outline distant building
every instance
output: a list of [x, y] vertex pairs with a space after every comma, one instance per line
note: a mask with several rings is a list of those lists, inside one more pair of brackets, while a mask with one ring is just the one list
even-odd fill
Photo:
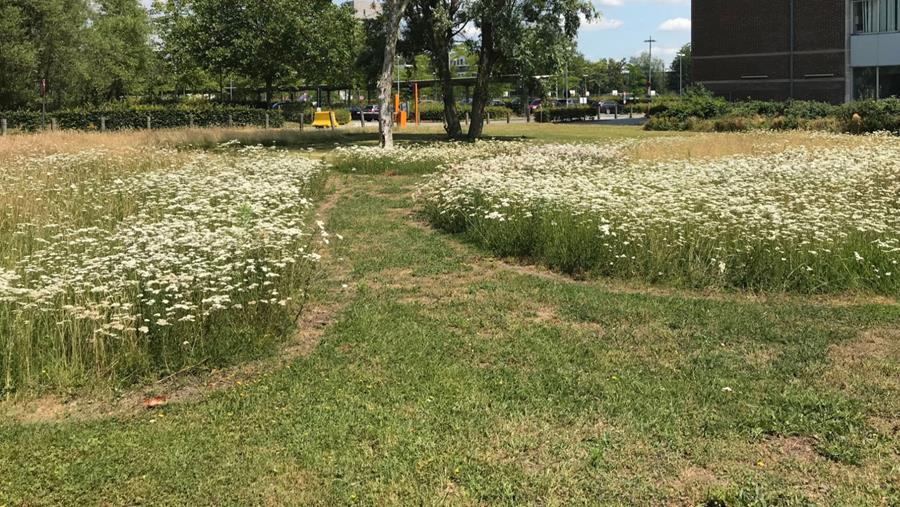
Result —
[[853, 99], [900, 96], [900, 0], [692, 0], [692, 43], [695, 81], [717, 94], [736, 100], [749, 98], [783, 100], [791, 98], [839, 103]]
[[355, 10], [355, 14], [358, 19], [372, 19], [377, 17], [381, 12], [380, 0], [353, 0], [353, 5]]

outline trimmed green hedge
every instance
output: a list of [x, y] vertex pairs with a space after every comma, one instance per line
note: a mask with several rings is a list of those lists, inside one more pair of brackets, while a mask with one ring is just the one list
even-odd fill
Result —
[[[867, 100], [838, 105], [812, 101], [755, 101], [730, 103], [721, 98], [698, 94], [676, 101], [670, 101], [656, 105], [650, 111], [651, 117], [645, 126], [646, 130], [703, 131], [741, 131], [759, 129], [786, 130], [797, 129], [860, 133], [883, 131], [900, 133], [900, 99]], [[857, 125], [852, 120], [854, 113], [859, 113], [861, 120]]]
[[[51, 118], [55, 118], [60, 129], [89, 130], [99, 130], [101, 126], [101, 118], [105, 117], [107, 130], [136, 129], [144, 129], [147, 125], [147, 116], [151, 119], [151, 128], [175, 128], [193, 125], [199, 127], [217, 126], [221, 127], [234, 126], [265, 126], [267, 113], [270, 127], [281, 127], [285, 121], [282, 112], [241, 107], [189, 107], [137, 106], [128, 108], [114, 108], [91, 110], [65, 110], [46, 114], [48, 127]], [[0, 118], [6, 118], [10, 129], [29, 131], [39, 130], [41, 123], [41, 113], [32, 111], [16, 111], [12, 112], [0, 112]]]
[[[444, 118], [443, 113], [444, 109], [442, 104], [422, 104], [419, 110], [420, 120], [427, 121], [443, 122]], [[506, 106], [485, 106], [485, 112], [488, 113], [493, 121], [505, 120], [507, 114], [515, 116]], [[466, 113], [471, 114], [471, 106], [467, 105], [457, 105], [457, 112], [462, 122], [464, 121]], [[414, 110], [409, 112], [411, 119], [414, 114]]]
[[579, 105], [574, 107], [558, 107], [542, 108], [532, 113], [534, 119], [539, 122], [557, 122], [564, 121], [581, 120], [588, 117], [593, 117], [597, 115], [597, 109], [592, 106], [583, 106]]

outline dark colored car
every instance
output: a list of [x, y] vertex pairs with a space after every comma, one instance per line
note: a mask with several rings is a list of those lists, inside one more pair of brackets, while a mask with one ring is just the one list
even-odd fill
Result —
[[366, 121], [374, 121], [379, 119], [380, 113], [380, 107], [377, 105], [371, 104], [373, 105], [368, 105], [363, 108], [361, 113], [363, 117]]
[[597, 108], [603, 113], [608, 114], [612, 114], [616, 112], [618, 107], [618, 103], [611, 101], [601, 101], [594, 104], [596, 108]]
[[352, 121], [353, 120], [360, 120], [362, 114], [362, 110], [360, 107], [356, 106], [351, 106], [347, 109], [350, 113]]
[[542, 100], [538, 99], [536, 99], [530, 102], [529, 107], [532, 112], [533, 112], [541, 108], [542, 104]]

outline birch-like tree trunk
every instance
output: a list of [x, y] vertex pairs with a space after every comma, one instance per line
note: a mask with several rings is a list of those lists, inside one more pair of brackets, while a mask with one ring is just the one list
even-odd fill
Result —
[[381, 74], [378, 84], [380, 109], [379, 122], [380, 144], [382, 148], [389, 149], [393, 147], [393, 127], [394, 117], [392, 107], [391, 95], [394, 65], [397, 51], [397, 44], [399, 36], [400, 24], [404, 12], [409, 4], [409, 0], [386, 0], [383, 4], [383, 8], [385, 27], [385, 48]]

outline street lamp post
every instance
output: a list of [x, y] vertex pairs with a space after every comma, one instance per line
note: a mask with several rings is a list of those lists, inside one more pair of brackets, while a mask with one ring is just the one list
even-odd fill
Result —
[[683, 59], [685, 55], [683, 53], [679, 52], [677, 56], [679, 60], [679, 96], [683, 95]]
[[648, 73], [648, 79], [647, 83], [648, 91], [648, 115], [649, 117], [650, 106], [652, 103], [652, 73], [653, 69], [652, 52], [652, 47], [653, 43], [658, 42], [651, 37], [644, 41], [644, 42], [649, 44]]

